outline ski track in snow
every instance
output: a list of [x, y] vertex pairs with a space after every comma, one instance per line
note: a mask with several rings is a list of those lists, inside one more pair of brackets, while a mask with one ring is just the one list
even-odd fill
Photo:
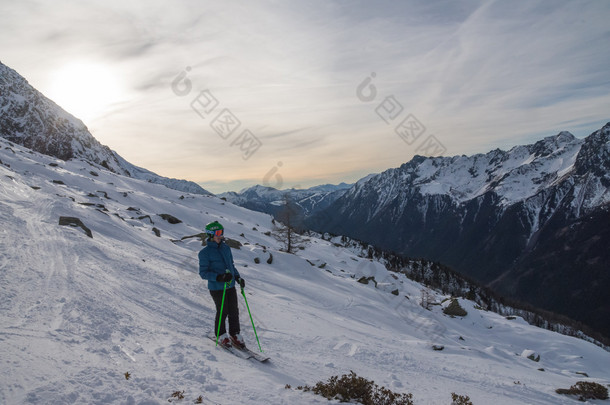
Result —
[[[63, 162], [33, 153], [0, 139], [0, 320], [0, 404], [166, 404], [175, 391], [184, 391], [185, 399], [176, 403], [193, 403], [200, 394], [206, 404], [327, 404], [327, 399], [294, 389], [353, 371], [397, 392], [413, 392], [415, 404], [450, 404], [452, 392], [469, 396], [475, 404], [572, 404], [575, 400], [555, 393], [555, 388], [567, 388], [580, 380], [610, 383], [610, 353], [589, 343], [530, 326], [520, 319], [510, 320], [475, 308], [472, 302], [459, 300], [469, 313], [464, 319], [444, 316], [440, 304], [427, 311], [418, 304], [422, 286], [396, 274], [396, 279], [381, 266], [321, 239], [311, 238], [307, 248], [294, 256], [280, 252], [276, 241], [264, 233], [273, 228], [269, 216], [239, 208], [214, 197], [186, 194], [157, 185], [112, 174], [79, 161]], [[244, 244], [233, 251], [236, 263], [247, 284], [245, 289], [263, 350], [272, 359], [265, 364], [240, 359], [215, 347], [205, 336], [213, 324], [214, 306], [204, 281], [198, 277], [197, 252], [202, 248], [198, 238], [180, 239], [200, 233], [206, 222], [219, 219], [227, 228], [227, 236]], [[242, 332], [251, 349], [259, 349], [243, 299], [239, 297]], [[79, 217], [94, 233], [89, 239], [81, 229], [57, 225], [61, 215]], [[157, 215], [169, 212], [184, 222], [173, 226]], [[541, 354], [539, 364], [521, 356], [525, 349]], [[375, 276], [378, 285], [357, 283], [361, 276]], [[437, 304], [448, 297], [431, 292]], [[444, 351], [432, 351], [432, 345], [444, 345]], [[152, 233], [153, 226], [161, 231], [161, 238]], [[398, 287], [399, 297], [389, 293]], [[271, 252], [273, 264], [265, 263]]]

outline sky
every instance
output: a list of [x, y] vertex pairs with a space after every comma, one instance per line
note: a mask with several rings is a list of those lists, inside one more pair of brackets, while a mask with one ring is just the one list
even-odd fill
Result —
[[323, 0], [301, 1], [170, 1], [0, 0], [0, 61], [24, 76], [33, 86], [84, 122], [94, 136], [130, 162], [164, 176], [195, 181], [211, 192], [235, 191], [257, 184], [279, 188], [306, 187], [329, 183], [351, 182], [409, 161], [415, 155], [467, 155], [534, 142], [564, 130], [583, 138], [610, 121], [610, 1], [474, 1], [353, 1]]

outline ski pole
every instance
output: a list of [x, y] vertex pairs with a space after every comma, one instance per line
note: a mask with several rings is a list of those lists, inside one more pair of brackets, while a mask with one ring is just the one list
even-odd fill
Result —
[[257, 341], [259, 348], [260, 352], [263, 352], [260, 343], [255, 327], [251, 313], [244, 290], [245, 289], [241, 288], [241, 292], [246, 304], [253, 328]]
[[[226, 291], [227, 283], [224, 283], [224, 286], [222, 300], [220, 314], [218, 322], [218, 325], [216, 337], [216, 346], [218, 346], [219, 333], [221, 325], [221, 324], [223, 321], [222, 317], [224, 304]], [[226, 271], [229, 272], [229, 270]]]

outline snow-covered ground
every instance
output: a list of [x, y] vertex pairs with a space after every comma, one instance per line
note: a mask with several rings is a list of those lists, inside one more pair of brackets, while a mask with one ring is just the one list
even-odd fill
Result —
[[[459, 299], [469, 315], [453, 318], [442, 314], [442, 304], [426, 310], [419, 305], [423, 287], [329, 241], [311, 238], [305, 249], [294, 255], [281, 252], [277, 241], [267, 234], [272, 228], [271, 217], [238, 207], [212, 196], [187, 194], [158, 185], [113, 174], [80, 161], [62, 162], [0, 140], [0, 404], [146, 404], [193, 403], [201, 395], [205, 404], [327, 404], [327, 399], [294, 388], [351, 372], [397, 392], [412, 393], [415, 404], [451, 404], [451, 392], [469, 396], [474, 404], [573, 404], [574, 399], [554, 393], [557, 388], [568, 388], [579, 380], [610, 384], [610, 353], [590, 343], [530, 326], [520, 319], [511, 320], [475, 308], [472, 302]], [[242, 243], [241, 249], [233, 249], [236, 264], [246, 282], [246, 292], [263, 351], [272, 359], [264, 364], [240, 359], [215, 347], [204, 335], [213, 327], [214, 306], [204, 281], [199, 278], [197, 255], [202, 243], [195, 236], [213, 219], [225, 224], [227, 236]], [[240, 296], [242, 332], [251, 348], [258, 349], [245, 305]], [[78, 217], [93, 232], [91, 239], [79, 228], [58, 225], [59, 216]], [[374, 276], [378, 286], [356, 282], [361, 276]], [[171, 214], [183, 222], [171, 225], [158, 214]], [[439, 304], [448, 298], [432, 291], [432, 298]], [[540, 355], [539, 363], [526, 358], [531, 350]], [[170, 397], [175, 391], [184, 392], [182, 401]], [[442, 351], [433, 350], [433, 345], [444, 346]]]

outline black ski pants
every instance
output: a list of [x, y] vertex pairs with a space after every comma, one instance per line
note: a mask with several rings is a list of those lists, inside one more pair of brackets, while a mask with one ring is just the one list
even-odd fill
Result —
[[[228, 315], [229, 323], [229, 334], [232, 336], [240, 333], [239, 310], [236, 289], [233, 287], [226, 290], [224, 306], [222, 312], [222, 319], [220, 322], [220, 327], [219, 336], [222, 336], [226, 331], [225, 321], [226, 321]], [[223, 290], [210, 290], [210, 293], [214, 301], [216, 307], [216, 311], [214, 333], [217, 333], [219, 329], [219, 324], [223, 295]]]

